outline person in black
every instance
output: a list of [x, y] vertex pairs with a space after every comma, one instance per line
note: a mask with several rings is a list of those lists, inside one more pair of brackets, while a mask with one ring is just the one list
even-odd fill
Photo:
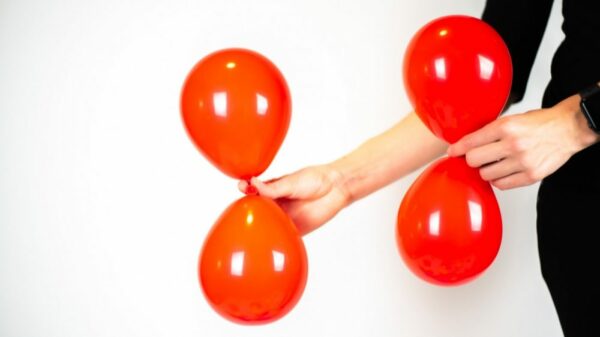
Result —
[[[500, 118], [450, 146], [433, 135], [413, 112], [388, 130], [372, 138], [348, 154], [330, 163], [308, 167], [265, 183], [255, 178], [238, 183], [242, 192], [257, 193], [275, 199], [290, 216], [302, 234], [309, 233], [333, 218], [341, 209], [408, 174], [444, 153], [454, 156], [465, 155], [468, 165], [480, 168], [480, 175], [497, 188], [506, 189], [528, 185], [542, 180], [538, 200], [538, 243], [543, 276], [552, 295], [565, 336], [600, 336], [600, 329], [595, 328], [594, 319], [600, 315], [600, 286], [592, 276], [596, 271], [600, 255], [598, 243], [600, 229], [600, 136], [590, 129], [579, 107], [579, 91], [600, 81], [600, 0], [563, 0], [563, 9], [565, 38], [554, 56], [551, 72], [552, 78], [546, 89], [541, 109]], [[482, 18], [497, 30], [506, 42], [513, 60], [514, 77], [509, 104], [523, 99], [528, 78], [551, 11], [552, 0], [488, 0]]]
[[[600, 283], [591, 275], [597, 271], [600, 254], [598, 242], [600, 229], [600, 142], [576, 153], [553, 173], [544, 178], [538, 191], [537, 218], [538, 244], [542, 273], [552, 296], [565, 337], [600, 335], [596, 320], [600, 317]], [[551, 80], [545, 91], [542, 104], [542, 108], [552, 108], [570, 99], [577, 105], [579, 101], [578, 92], [600, 81], [600, 0], [563, 0], [563, 22], [562, 27], [565, 37], [554, 55], [551, 70]], [[506, 42], [513, 60], [514, 77], [510, 100], [517, 103], [524, 95], [527, 81], [548, 21], [553, 0], [488, 0], [482, 18], [497, 30]]]

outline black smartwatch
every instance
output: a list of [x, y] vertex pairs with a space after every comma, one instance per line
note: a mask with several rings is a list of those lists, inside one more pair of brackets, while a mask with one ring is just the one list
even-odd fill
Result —
[[600, 135], [600, 88], [597, 84], [580, 91], [581, 100], [580, 105], [582, 112], [586, 118], [588, 122], [589, 127], [594, 131]]

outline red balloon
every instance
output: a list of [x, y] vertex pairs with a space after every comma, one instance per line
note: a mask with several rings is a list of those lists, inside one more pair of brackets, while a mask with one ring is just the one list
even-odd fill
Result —
[[497, 117], [506, 103], [510, 90], [512, 79], [512, 66], [509, 51], [501, 38], [491, 26], [476, 18], [464, 16], [446, 16], [432, 21], [419, 30], [409, 43], [404, 59], [404, 83], [410, 101], [417, 114], [428, 128], [436, 135], [450, 143], [454, 143], [465, 135], [477, 130]]
[[189, 135], [202, 154], [214, 165], [224, 173], [236, 179], [247, 179], [261, 174], [270, 164], [277, 152], [287, 132], [291, 116], [291, 101], [288, 86], [283, 76], [273, 63], [263, 56], [253, 51], [242, 49], [225, 49], [213, 53], [200, 60], [191, 71], [183, 86], [181, 100], [181, 111], [184, 123]]
[[307, 257], [303, 242], [293, 222], [275, 202], [270, 199], [259, 196], [245, 196], [229, 206], [216, 222], [204, 242], [199, 261], [199, 278], [205, 297], [217, 313], [234, 322], [242, 324], [262, 324], [274, 321], [282, 317], [294, 307], [302, 295], [307, 279]]
[[459, 285], [473, 279], [485, 270], [494, 260], [501, 244], [502, 230], [501, 214], [493, 191], [489, 183], [481, 179], [478, 169], [467, 166], [464, 157], [440, 159], [425, 170], [410, 187], [401, 204], [398, 212], [396, 237], [399, 250], [407, 266], [419, 277], [431, 283], [439, 285]]

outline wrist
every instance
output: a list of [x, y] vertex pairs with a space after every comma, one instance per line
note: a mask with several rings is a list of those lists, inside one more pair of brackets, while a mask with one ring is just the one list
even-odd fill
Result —
[[582, 150], [600, 141], [600, 135], [590, 128], [587, 120], [583, 114], [580, 108], [578, 108], [576, 116], [578, 128], [580, 130], [578, 140], [579, 145], [580, 149], [578, 150]]
[[326, 166], [328, 172], [329, 178], [332, 184], [332, 187], [338, 189], [344, 197], [342, 208], [344, 208], [348, 206], [358, 199], [356, 189], [356, 179], [347, 158], [345, 157], [324, 165]]
[[580, 103], [581, 99], [580, 95], [576, 94], [564, 100], [563, 102], [559, 103], [559, 109], [563, 111], [564, 116], [571, 122], [572, 127], [573, 153], [578, 152], [600, 141], [600, 136], [593, 130], [589, 127], [587, 119], [581, 110]]
[[596, 134], [600, 134], [600, 83], [586, 87], [579, 92], [580, 101], [579, 104], [582, 113], [585, 118], [590, 129], [592, 129]]

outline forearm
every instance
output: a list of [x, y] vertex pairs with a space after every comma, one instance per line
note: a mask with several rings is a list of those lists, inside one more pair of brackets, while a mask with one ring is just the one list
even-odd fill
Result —
[[408, 174], [444, 153], [448, 145], [443, 141], [434, 136], [414, 113], [411, 113], [388, 130], [370, 139], [355, 150], [341, 158], [329, 164], [340, 176], [341, 183], [350, 196], [350, 202], [360, 199]]

